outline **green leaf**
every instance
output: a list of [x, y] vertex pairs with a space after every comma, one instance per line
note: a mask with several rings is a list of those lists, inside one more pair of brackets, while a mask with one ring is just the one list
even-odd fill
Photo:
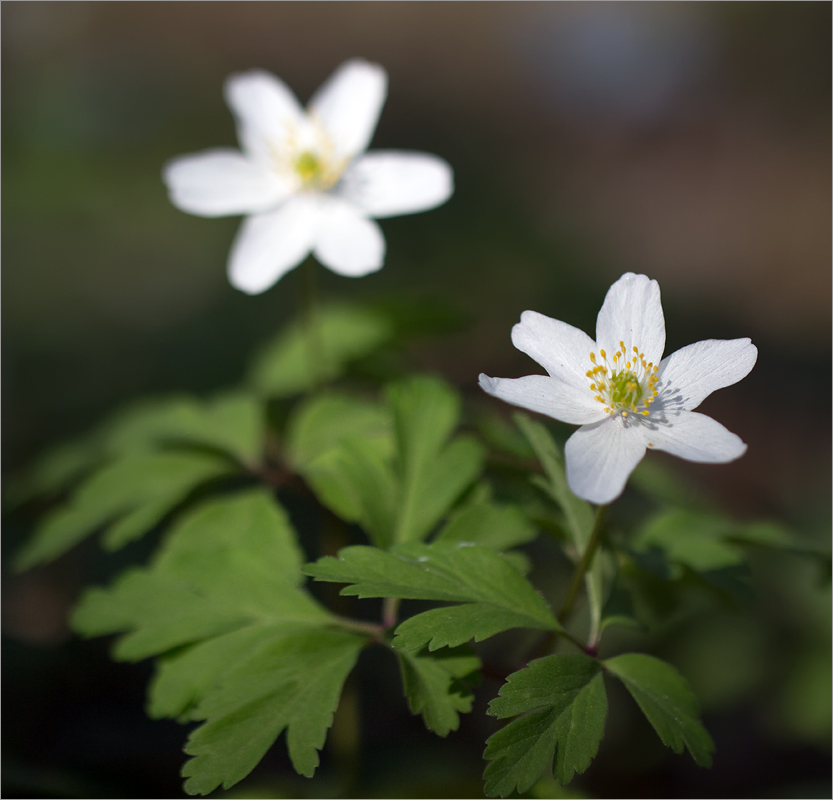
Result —
[[714, 743], [700, 721], [697, 701], [684, 678], [668, 663], [644, 654], [625, 654], [603, 662], [606, 669], [620, 679], [634, 698], [664, 744], [680, 755], [685, 745], [699, 767], [711, 767]]
[[182, 723], [191, 720], [194, 707], [205, 694], [222, 678], [225, 673], [239, 662], [247, 658], [260, 646], [297, 627], [290, 624], [251, 624], [208, 639], [157, 659], [155, 675], [148, 689], [148, 715], [153, 718], [178, 718]]
[[310, 778], [319, 764], [318, 751], [323, 745], [346, 678], [365, 642], [361, 637], [342, 631], [321, 629], [295, 632], [272, 640], [226, 673], [220, 685], [208, 692], [192, 716], [207, 721], [190, 735], [185, 752], [194, 757], [185, 764], [181, 773], [188, 778], [184, 789], [190, 794], [208, 794], [220, 785], [227, 789], [249, 774], [283, 730], [287, 729], [287, 742], [294, 769]]
[[406, 651], [420, 650], [426, 643], [432, 651], [445, 646], [455, 646], [474, 638], [478, 641], [512, 627], [524, 627], [547, 630], [560, 630], [560, 626], [543, 599], [506, 559], [485, 547], [449, 542], [437, 542], [430, 545], [411, 543], [396, 546], [390, 553], [361, 545], [340, 550], [338, 558], [326, 557], [304, 567], [304, 572], [320, 580], [353, 584], [344, 588], [340, 594], [364, 597], [391, 597], [458, 602], [466, 605], [432, 610], [406, 620], [397, 629], [394, 645]]
[[[249, 374], [249, 383], [259, 391], [271, 397], [284, 397], [300, 393], [341, 375], [350, 362], [367, 355], [388, 342], [392, 336], [392, 326], [382, 313], [366, 308], [343, 306], [332, 306], [319, 308], [313, 320], [315, 327], [310, 341], [310, 332], [305, 322], [295, 322], [264, 348], [253, 361]], [[310, 363], [313, 352], [316, 360]]]
[[596, 754], [603, 734], [607, 709], [607, 701], [600, 664], [589, 656], [577, 655], [554, 655], [532, 661], [528, 667], [510, 675], [496, 699], [491, 702], [487, 713], [502, 719], [524, 713], [489, 738], [484, 756], [490, 762], [484, 773], [486, 795], [507, 797], [512, 791], [525, 792], [541, 778], [552, 759], [555, 778], [562, 785], [568, 783], [575, 773], [583, 772]]
[[315, 396], [299, 404], [287, 423], [287, 448], [290, 460], [297, 470], [302, 471], [319, 457], [339, 447], [344, 439], [358, 439], [377, 443], [380, 455], [386, 458], [392, 457], [394, 448], [391, 415], [388, 409], [376, 403], [337, 393], [329, 393]]
[[100, 469], [77, 488], [67, 505], [53, 512], [40, 523], [33, 536], [18, 554], [15, 563], [17, 570], [27, 569], [37, 563], [54, 559], [103, 526], [112, 524], [105, 534], [105, 545], [112, 550], [120, 547], [151, 529], [201, 483], [233, 471], [233, 465], [224, 458], [204, 453], [171, 452], [139, 455], [120, 459]]
[[265, 416], [262, 400], [246, 393], [227, 392], [207, 401], [201, 401], [189, 396], [176, 396], [142, 402], [119, 413], [105, 425], [106, 452], [118, 455], [141, 452], [165, 446], [199, 445], [222, 451], [243, 464], [254, 464], [260, 456], [265, 426]]
[[537, 531], [520, 508], [514, 505], [481, 502], [469, 505], [454, 514], [437, 536], [436, 541], [465, 542], [479, 544], [499, 552], [536, 539]]
[[360, 524], [377, 546], [386, 548], [397, 542], [424, 539], [482, 470], [484, 455], [483, 447], [466, 435], [447, 441], [459, 418], [459, 399], [453, 390], [434, 378], [416, 378], [393, 385], [388, 392], [388, 408], [332, 394], [306, 403], [289, 425], [289, 455], [322, 503], [343, 519]]
[[422, 714], [426, 727], [443, 737], [459, 727], [459, 713], [469, 713], [474, 698], [463, 679], [471, 678], [480, 667], [480, 660], [465, 648], [445, 649], [429, 654], [425, 652], [416, 653], [398, 652], [397, 656], [402, 676], [404, 690], [412, 714]]
[[[561, 508], [565, 518], [567, 530], [577, 553], [577, 563], [583, 554], [589, 542], [594, 526], [595, 517], [592, 507], [572, 493], [567, 482], [563, 459], [555, 442], [545, 426], [520, 413], [516, 413], [512, 417], [533, 448], [544, 469], [548, 481], [542, 486]], [[590, 641], [595, 642], [599, 637], [604, 596], [604, 580], [602, 559], [597, 554], [586, 574], [585, 579], [590, 609]]]
[[[40, 494], [51, 495], [64, 490], [104, 462], [110, 462], [151, 453], [160, 449], [205, 447], [220, 451], [245, 465], [253, 465], [259, 457], [264, 434], [265, 418], [261, 400], [241, 393], [227, 393], [205, 402], [186, 396], [176, 396], [146, 400], [119, 411], [98, 428], [87, 435], [50, 450], [26, 473], [12, 484], [10, 501], [16, 503]], [[154, 515], [148, 510], [146, 514], [151, 519]]]
[[329, 623], [331, 616], [299, 586], [303, 578], [299, 570], [301, 556], [285, 513], [264, 489], [206, 502], [181, 520], [164, 543], [150, 567], [124, 572], [110, 589], [89, 590], [71, 619], [74, 629], [87, 637], [127, 631], [114, 648], [116, 659], [137, 660], [249, 625], [318, 625]]
[[668, 560], [691, 568], [696, 571], [714, 570], [743, 563], [744, 557], [741, 548], [727, 540], [734, 530], [733, 523], [729, 520], [700, 512], [676, 509], [657, 514], [637, 531], [633, 540], [633, 550], [644, 553], [650, 551], [653, 546], [662, 550]]
[[482, 445], [468, 437], [459, 437], [445, 444], [459, 419], [460, 403], [458, 395], [444, 383], [434, 378], [416, 377], [396, 384], [388, 390], [388, 400], [393, 411], [398, 455], [398, 472], [401, 483], [398, 506], [399, 511], [393, 542], [421, 541], [482, 471], [485, 455]]

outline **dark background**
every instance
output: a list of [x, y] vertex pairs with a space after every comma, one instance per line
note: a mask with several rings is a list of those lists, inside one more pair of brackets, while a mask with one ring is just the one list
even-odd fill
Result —
[[[470, 323], [450, 338], [423, 341], [412, 350], [417, 366], [443, 375], [478, 402], [477, 373], [510, 377], [539, 370], [511, 346], [509, 330], [529, 307], [591, 331], [606, 288], [625, 270], [644, 272], [661, 284], [670, 351], [699, 339], [750, 336], [761, 354], [749, 379], [708, 399], [702, 407], [750, 444], [743, 460], [716, 468], [661, 460], [741, 518], [775, 518], [810, 546], [830, 546], [831, 269], [830, 6], [825, 3], [89, 3], [15, 2], [2, 4], [3, 238], [3, 471], [12, 476], [44, 448], [83, 430], [133, 396], [178, 390], [208, 393], [240, 381], [252, 349], [296, 312], [298, 274], [291, 273], [265, 294], [249, 298], [228, 286], [224, 266], [238, 219], [199, 219], [169, 205], [159, 171], [169, 157], [236, 142], [220, 88], [228, 73], [259, 66], [280, 75], [304, 102], [342, 61], [357, 56], [381, 63], [390, 75], [389, 97], [371, 148], [419, 149], [445, 157], [455, 169], [456, 193], [444, 207], [425, 214], [382, 221], [389, 250], [384, 270], [359, 281], [318, 270], [322, 295], [371, 299], [401, 296], [448, 303]], [[614, 693], [607, 737], [596, 763], [571, 787], [592, 796], [830, 796], [830, 592], [816, 564], [796, 557], [757, 555], [753, 563], [757, 596], [748, 606], [719, 608], [656, 639], [656, 648], [693, 682], [719, 750], [711, 773], [667, 752]], [[72, 639], [64, 619], [84, 583], [105, 578], [141, 550], [105, 559], [92, 545], [22, 577], [3, 573], [4, 797], [179, 796], [184, 728], [143, 718], [142, 703], [149, 665], [113, 665], [104, 642]], [[354, 687], [364, 728], [358, 793], [368, 796], [478, 796], [483, 742], [491, 729], [482, 712], [498, 685], [484, 685], [473, 714], [444, 742], [406, 713], [392, 665], [369, 653]], [[347, 791], [335, 777], [356, 748], [335, 736], [314, 782], [287, 778], [284, 748], [279, 745], [236, 796], [333, 796]], [[6, 558], [34, 523], [34, 511], [9, 515], [4, 534]]]

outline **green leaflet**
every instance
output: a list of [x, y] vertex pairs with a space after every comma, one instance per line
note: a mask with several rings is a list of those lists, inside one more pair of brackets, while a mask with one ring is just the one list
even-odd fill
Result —
[[397, 652], [404, 690], [412, 713], [422, 715], [427, 728], [444, 737], [459, 726], [459, 713], [469, 713], [474, 698], [463, 679], [470, 679], [480, 667], [480, 660], [465, 648], [441, 649], [434, 653], [421, 652], [417, 653]]
[[447, 441], [459, 418], [459, 398], [442, 382], [432, 378], [414, 378], [389, 387], [386, 407], [336, 395], [309, 400], [290, 421], [288, 441], [291, 460], [326, 506], [347, 521], [360, 523], [376, 546], [387, 548], [398, 542], [423, 540], [483, 469], [484, 449], [470, 437], [460, 436]]
[[184, 789], [190, 794], [208, 794], [220, 785], [227, 789], [250, 773], [283, 730], [287, 728], [287, 744], [294, 769], [310, 778], [319, 764], [318, 751], [323, 745], [345, 681], [365, 642], [360, 636], [338, 630], [310, 629], [275, 638], [226, 673], [219, 684], [207, 693], [192, 716], [207, 721], [191, 734], [185, 748], [187, 754], [193, 756], [183, 767], [182, 776], [188, 778]]
[[38, 526], [33, 536], [16, 556], [15, 567], [20, 570], [57, 557], [101, 527], [109, 524], [104, 541], [108, 548], [115, 549], [140, 536], [152, 528], [202, 482], [233, 472], [235, 467], [225, 458], [201, 452], [168, 452], [141, 454], [120, 459], [100, 469], [77, 488], [67, 505], [48, 515]]
[[299, 569], [301, 557], [285, 512], [276, 504], [267, 490], [255, 490], [236, 496], [208, 501], [185, 516], [169, 535], [150, 567], [123, 572], [111, 588], [88, 590], [72, 619], [74, 629], [87, 637], [127, 631], [114, 648], [116, 659], [137, 660], [248, 625], [321, 625], [330, 622], [329, 614], [299, 587], [303, 579]]
[[308, 776], [313, 773], [345, 679], [366, 638], [332, 629], [333, 617], [302, 589], [302, 555], [287, 517], [268, 490], [258, 489], [205, 502], [182, 518], [165, 539], [149, 567], [127, 571], [110, 588], [89, 590], [72, 618], [75, 631], [88, 636], [123, 632], [113, 651], [116, 659], [133, 660], [164, 654], [149, 692], [149, 714], [207, 721], [190, 738], [186, 751], [195, 757], [184, 768], [189, 793], [207, 793], [221, 784], [230, 786], [249, 773], [284, 728], [288, 728], [288, 745], [295, 769]]
[[[520, 413], [516, 413], [512, 417], [533, 448], [546, 473], [547, 479], [539, 484], [560, 506], [564, 515], [568, 533], [580, 559], [589, 541], [594, 525], [594, 513], [592, 507], [571, 492], [567, 483], [563, 460], [557, 446], [545, 426]], [[604, 595], [603, 559], [597, 554], [585, 578], [590, 608], [591, 627], [589, 641], [596, 642], [599, 637]]]
[[420, 541], [426, 536], [469, 484], [473, 482], [482, 469], [484, 457], [483, 447], [470, 438], [461, 436], [448, 443], [448, 438], [460, 419], [460, 403], [458, 395], [444, 383], [433, 378], [421, 377], [407, 380], [394, 385], [388, 389], [388, 401], [393, 413], [396, 435], [400, 486], [398, 507], [399, 511], [393, 538], [395, 542]]
[[437, 542], [430, 545], [411, 543], [396, 546], [390, 553], [366, 546], [349, 547], [340, 551], [338, 558], [326, 557], [304, 567], [304, 572], [320, 580], [353, 584], [342, 590], [342, 594], [363, 597], [390, 597], [458, 602], [466, 605], [432, 610], [409, 618], [397, 628], [394, 645], [406, 651], [420, 650], [427, 643], [431, 650], [460, 644], [472, 638], [480, 640], [512, 627], [526, 627], [548, 630], [560, 630], [560, 626], [542, 598], [512, 564], [489, 548], [452, 542]]
[[[315, 328], [311, 333], [303, 322], [294, 323], [263, 348], [253, 361], [249, 373], [249, 383], [259, 392], [274, 398], [291, 396], [312, 388], [322, 382], [331, 380], [343, 374], [349, 362], [367, 355], [388, 342], [393, 337], [393, 327], [383, 314], [368, 308], [344, 306], [331, 306], [318, 309], [313, 320]], [[317, 357], [313, 368], [310, 362], [312, 352]]]
[[254, 464], [259, 457], [263, 439], [265, 420], [261, 401], [242, 392], [224, 393], [206, 402], [184, 395], [143, 401], [118, 412], [101, 426], [87, 435], [47, 451], [29, 470], [10, 487], [11, 501], [17, 503], [38, 495], [54, 495], [76, 482], [103, 462], [148, 453], [161, 448], [201, 446], [221, 451], [244, 465]]
[[478, 502], [469, 505], [453, 514], [448, 522], [438, 534], [435, 541], [464, 542], [479, 544], [499, 552], [532, 541], [536, 537], [537, 531], [520, 508], [514, 505]]
[[539, 780], [552, 760], [555, 778], [562, 786], [587, 768], [596, 753], [603, 734], [607, 710], [607, 699], [599, 663], [589, 656], [577, 655], [554, 655], [532, 661], [526, 668], [510, 675], [496, 699], [491, 702], [488, 713], [499, 718], [525, 715], [511, 722], [489, 738], [484, 756], [490, 762], [484, 773], [486, 795], [507, 797], [512, 791], [525, 792]]
[[713, 741], [699, 720], [698, 704], [686, 681], [671, 665], [656, 658], [642, 654], [626, 654], [604, 661], [604, 667], [621, 680], [634, 698], [662, 741], [679, 755], [686, 746], [698, 766], [710, 768], [712, 761], [711, 755], [715, 749]]

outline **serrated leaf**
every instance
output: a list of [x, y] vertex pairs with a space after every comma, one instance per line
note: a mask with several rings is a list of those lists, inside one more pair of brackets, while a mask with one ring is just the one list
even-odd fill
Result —
[[479, 640], [511, 627], [525, 627], [547, 630], [561, 630], [543, 599], [517, 570], [497, 553], [480, 546], [448, 542], [437, 542], [430, 545], [411, 543], [396, 546], [391, 552], [363, 546], [348, 547], [340, 551], [338, 558], [325, 557], [303, 569], [318, 580], [349, 583], [340, 594], [364, 597], [391, 597], [459, 602], [467, 605], [432, 610], [406, 620], [397, 629], [394, 645], [408, 651], [418, 650], [428, 643], [431, 650], [460, 644], [472, 638]]
[[668, 560], [701, 571], [719, 569], [743, 563], [744, 557], [740, 548], [727, 540], [733, 530], [733, 523], [729, 520], [695, 511], [675, 509], [657, 514], [638, 530], [633, 539], [633, 549], [639, 552], [647, 552], [654, 548], [660, 549]]
[[397, 444], [399, 476], [401, 481], [398, 506], [398, 517], [393, 537], [394, 543], [423, 540], [453, 503], [481, 472], [485, 455], [481, 445], [469, 437], [458, 437], [446, 445], [447, 440], [459, 420], [460, 404], [458, 395], [444, 383], [434, 378], [416, 377], [396, 384], [388, 390], [388, 400], [393, 412]]
[[380, 454], [385, 459], [392, 457], [394, 447], [391, 415], [388, 409], [376, 403], [337, 393], [329, 393], [312, 397], [298, 406], [287, 423], [287, 449], [291, 463], [301, 472], [319, 457], [337, 448], [346, 439], [359, 439], [376, 443]]
[[105, 534], [105, 545], [114, 550], [143, 534], [156, 524], [197, 486], [205, 481], [233, 472], [234, 466], [226, 459], [206, 453], [171, 452], [146, 454], [123, 458], [104, 467], [92, 475], [76, 489], [67, 505], [56, 510], [42, 521], [31, 538], [18, 554], [15, 563], [17, 570], [27, 569], [37, 563], [54, 559], [103, 526], [112, 523], [111, 527]]
[[154, 676], [149, 686], [147, 713], [152, 718], [177, 718], [181, 722], [189, 721], [195, 705], [223, 676], [229, 670], [263, 644], [298, 627], [291, 625], [252, 624], [205, 640], [184, 649], [158, 658]]
[[587, 768], [596, 753], [603, 734], [607, 708], [607, 701], [600, 664], [589, 656], [577, 655], [553, 655], [530, 662], [528, 667], [510, 675], [496, 699], [491, 702], [488, 713], [501, 719], [525, 713], [489, 738], [484, 756], [490, 762], [484, 773], [486, 795], [507, 797], [512, 791], [525, 792], [539, 780], [552, 760], [556, 780], [563, 785]]
[[467, 506], [454, 514], [437, 535], [436, 541], [445, 541], [466, 542], [479, 544], [499, 552], [532, 541], [537, 536], [537, 530], [518, 506], [485, 502], [479, 502]]
[[[331, 380], [342, 374], [350, 362], [369, 354], [390, 340], [393, 332], [389, 321], [380, 313], [367, 308], [344, 306], [331, 306], [318, 309], [313, 321], [315, 328], [310, 343], [310, 332], [305, 322], [296, 322], [282, 332], [256, 356], [249, 372], [249, 382], [256, 389], [271, 397], [286, 397], [312, 388], [321, 382]], [[315, 363], [310, 361], [315, 352]]]
[[[560, 506], [565, 517], [567, 531], [580, 559], [588, 545], [594, 526], [594, 513], [591, 506], [572, 493], [567, 482], [563, 459], [555, 442], [545, 426], [520, 413], [516, 413], [512, 417], [533, 448], [545, 471], [547, 482], [544, 487], [547, 492]], [[589, 640], [594, 643], [599, 636], [604, 596], [604, 579], [602, 563], [598, 553], [586, 574], [585, 579], [590, 609], [591, 622]]]
[[287, 728], [287, 744], [293, 765], [299, 773], [311, 778], [319, 762], [318, 751], [323, 745], [346, 678], [365, 642], [361, 637], [342, 631], [319, 629], [291, 633], [272, 640], [226, 673], [220, 686], [208, 692], [192, 716], [207, 721], [190, 735], [184, 751], [193, 757], [183, 766], [182, 775], [186, 777], [185, 790], [190, 794], [208, 794], [220, 785], [227, 789], [249, 774], [283, 730]]
[[[89, 434], [49, 450], [21, 477], [12, 483], [10, 501], [16, 503], [40, 494], [49, 495], [64, 490], [105, 462], [113, 462], [151, 453], [155, 450], [198, 446], [219, 450], [243, 464], [253, 464], [260, 455], [265, 421], [262, 402], [254, 397], [239, 393], [226, 393], [206, 401], [182, 395], [146, 400], [120, 410]], [[116, 535], [116, 541], [124, 537]]]
[[668, 663], [644, 654], [625, 654], [603, 662], [606, 669], [622, 681], [656, 731], [663, 743], [679, 754], [687, 747], [698, 767], [711, 767], [714, 743], [700, 721], [697, 701], [684, 678]]
[[473, 698], [470, 690], [461, 680], [472, 676], [480, 667], [480, 660], [465, 648], [446, 649], [429, 654], [425, 652], [415, 653], [397, 652], [405, 693], [412, 714], [422, 714], [426, 727], [443, 737], [459, 727], [459, 713], [468, 713], [471, 709]]
[[111, 588], [89, 590], [71, 619], [74, 629], [87, 637], [127, 631], [113, 650], [116, 659], [137, 660], [249, 625], [305, 625], [326, 624], [330, 619], [328, 613], [300, 588], [300, 555], [285, 513], [265, 490], [255, 490], [241, 495], [210, 500], [182, 519], [158, 552], [151, 567], [131, 570], [120, 576]]

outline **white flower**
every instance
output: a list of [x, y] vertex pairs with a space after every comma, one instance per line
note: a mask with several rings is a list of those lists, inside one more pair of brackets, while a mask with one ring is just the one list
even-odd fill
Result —
[[387, 91], [387, 75], [381, 67], [358, 59], [344, 63], [314, 95], [305, 112], [284, 82], [262, 70], [230, 76], [225, 85], [225, 98], [236, 119], [240, 150], [216, 149], [176, 158], [165, 165], [163, 175], [172, 203], [184, 211], [204, 217], [247, 214], [232, 247], [228, 267], [231, 284], [250, 295], [263, 292], [312, 252], [320, 262], [338, 274], [357, 277], [376, 271], [384, 264], [385, 237], [373, 219], [423, 211], [444, 203], [453, 192], [452, 171], [446, 162], [432, 155], [401, 151], [365, 152], [372, 138]]
[[533, 311], [525, 311], [512, 331], [513, 344], [543, 366], [550, 376], [534, 375], [517, 379], [491, 378], [481, 373], [480, 385], [489, 395], [570, 424], [582, 425], [565, 444], [567, 480], [575, 495], [598, 504], [608, 504], [622, 493], [629, 476], [645, 454], [647, 448], [662, 450], [692, 462], [721, 463], [739, 458], [747, 449], [742, 440], [710, 417], [693, 411], [714, 390], [737, 383], [752, 370], [758, 351], [748, 338], [729, 340], [706, 340], [687, 346], [661, 360], [665, 344], [665, 324], [657, 281], [628, 272], [610, 287], [597, 319], [596, 341], [577, 328]]

